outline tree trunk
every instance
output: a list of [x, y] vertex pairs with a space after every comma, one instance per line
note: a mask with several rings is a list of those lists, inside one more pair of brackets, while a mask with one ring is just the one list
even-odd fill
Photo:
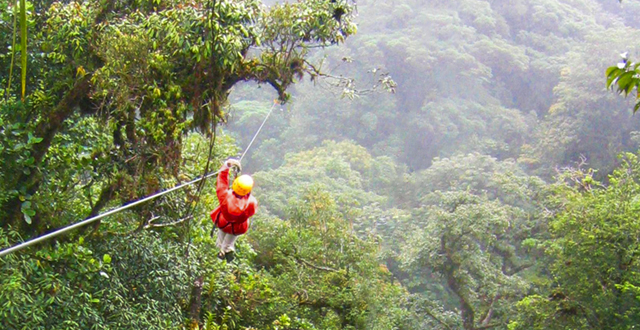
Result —
[[201, 306], [201, 296], [203, 288], [203, 275], [197, 277], [193, 284], [189, 306], [189, 316], [192, 325], [199, 324], [199, 318]]
[[[39, 122], [34, 131], [34, 136], [39, 137], [43, 139], [40, 143], [33, 145], [32, 155], [36, 166], [40, 165], [50, 147], [55, 135], [62, 127], [65, 121], [75, 110], [78, 105], [89, 93], [91, 87], [90, 80], [92, 75], [87, 75], [76, 82], [72, 89], [66, 94], [54, 109]], [[0, 226], [4, 227], [8, 224], [13, 224], [17, 223], [22, 224], [21, 220], [21, 208], [22, 202], [19, 195], [7, 200], [2, 206], [2, 210], [5, 215], [4, 219], [0, 221]], [[15, 190], [19, 191], [21, 186], [25, 186], [27, 195], [33, 195], [38, 190], [42, 178], [36, 172], [29, 174], [22, 174], [15, 179], [12, 184]], [[38, 228], [35, 222], [30, 228]]]
[[454, 261], [451, 257], [451, 252], [446, 243], [447, 243], [447, 236], [441, 238], [441, 249], [445, 252], [446, 256], [444, 275], [447, 281], [447, 284], [452, 291], [458, 296], [460, 304], [461, 314], [463, 321], [463, 328], [466, 330], [476, 330], [475, 323], [475, 313], [472, 306], [468, 302], [466, 297], [462, 293], [461, 287], [459, 282], [455, 275], [456, 271], [460, 268], [460, 264]]
[[[108, 184], [108, 186], [102, 189], [101, 193], [97, 201], [92, 208], [90, 213], [86, 218], [90, 218], [95, 216], [106, 206], [108, 202], [112, 200], [114, 193], [120, 186], [120, 181], [116, 180]], [[100, 219], [93, 224], [93, 232], [97, 231], [100, 225], [101, 221]]]
[[466, 330], [475, 330], [475, 313], [472, 307], [461, 293], [460, 287], [458, 282], [454, 275], [454, 267], [449, 271], [447, 271], [445, 275], [447, 280], [448, 285], [454, 293], [458, 296], [460, 304], [461, 314], [463, 321], [463, 328]]

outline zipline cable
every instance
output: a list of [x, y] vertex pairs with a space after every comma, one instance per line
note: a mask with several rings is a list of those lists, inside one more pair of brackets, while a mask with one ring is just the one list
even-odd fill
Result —
[[242, 154], [239, 160], [241, 162], [245, 155], [252, 145], [258, 135], [265, 124], [267, 120], [271, 114], [276, 104], [279, 104], [275, 100], [271, 108], [265, 117], [265, 118], [255, 134], [249, 144], [245, 150]]
[[[113, 214], [117, 213], [154, 199], [198, 182], [205, 179], [216, 175], [220, 173], [219, 169], [218, 171], [205, 175], [201, 177], [166, 190], [122, 206], [74, 224], [44, 235], [0, 251], [0, 257], [4, 256], [17, 251], [38, 243], [54, 237], [83, 226]], [[250, 148], [275, 107], [277, 103], [275, 101], [267, 115], [253, 137], [251, 141], [241, 156], [240, 160], [242, 160], [247, 152]]]

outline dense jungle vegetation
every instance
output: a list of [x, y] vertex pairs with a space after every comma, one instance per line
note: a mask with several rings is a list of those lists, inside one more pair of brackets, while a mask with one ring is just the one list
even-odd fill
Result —
[[257, 0], [154, 0], [36, 1], [0, 1], [0, 250], [215, 171], [225, 159], [241, 155], [267, 115], [272, 113], [244, 160], [244, 172], [254, 176], [259, 207], [248, 233], [239, 239], [236, 262], [218, 260], [209, 213], [217, 206], [214, 177], [23, 250], [0, 257], [0, 329], [439, 329], [636, 329], [640, 324], [640, 121], [634, 114], [640, 106], [640, 64], [640, 0], [358, 0], [261, 1]]

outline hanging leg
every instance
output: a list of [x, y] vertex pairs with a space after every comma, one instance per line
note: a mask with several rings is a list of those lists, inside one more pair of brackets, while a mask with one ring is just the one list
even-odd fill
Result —
[[225, 240], [225, 238], [227, 234], [221, 230], [218, 230], [218, 233], [216, 241], [216, 247], [221, 250], [220, 251], [218, 254], [218, 258], [221, 259], [225, 259], [225, 253], [223, 248], [223, 244]]
[[235, 250], [235, 242], [239, 236], [230, 234], [226, 234], [223, 239], [221, 249], [222, 249], [224, 253], [234, 252]]
[[219, 229], [216, 243], [216, 247], [220, 249], [218, 256], [221, 259], [225, 259], [229, 262], [233, 261], [235, 252], [235, 242], [239, 236], [226, 233]]
[[225, 258], [227, 262], [231, 262], [234, 260], [235, 256], [235, 242], [239, 236], [228, 234], [225, 237], [223, 245], [225, 253]]

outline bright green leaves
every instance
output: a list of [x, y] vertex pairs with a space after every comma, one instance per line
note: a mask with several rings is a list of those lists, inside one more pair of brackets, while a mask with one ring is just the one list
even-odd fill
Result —
[[636, 154], [621, 154], [620, 165], [609, 178], [609, 186], [591, 180], [591, 187], [583, 184], [590, 175], [588, 171], [577, 170], [567, 173], [568, 183], [559, 183], [554, 199], [560, 208], [549, 224], [551, 239], [541, 242], [550, 261], [546, 271], [550, 272], [550, 283], [542, 288], [546, 297], [535, 295], [528, 296], [518, 304], [519, 313], [513, 324], [512, 329], [631, 329], [640, 322], [640, 300], [637, 293], [637, 286], [640, 282], [639, 247], [636, 239], [640, 234], [640, 224], [638, 220], [638, 197], [640, 193], [640, 163]]
[[[81, 240], [53, 245], [42, 245], [28, 253], [13, 254], [3, 257], [0, 261], [0, 315], [5, 328], [27, 327], [32, 329], [43, 328], [90, 328], [98, 324], [104, 329], [112, 328], [127, 329], [178, 329], [182, 316], [178, 295], [188, 290], [186, 285], [180, 284], [190, 282], [186, 273], [186, 259], [181, 256], [181, 246], [166, 244], [155, 235], [147, 234], [133, 241], [129, 238], [105, 235], [99, 240]], [[18, 239], [17, 233], [0, 230], [0, 247], [5, 247]], [[114, 250], [125, 253], [110, 261], [109, 253]]]
[[[83, 65], [85, 70], [92, 70], [92, 66], [86, 57], [90, 43], [92, 38], [91, 34], [95, 32], [96, 26], [91, 26], [91, 22], [96, 11], [95, 7], [86, 3], [74, 3], [66, 5], [59, 3], [54, 3], [49, 9], [47, 13], [47, 19], [44, 32], [45, 36], [42, 46], [45, 56], [55, 64], [63, 64], [70, 65], [69, 61], [76, 61], [75, 65]], [[71, 77], [76, 77], [77, 67], [69, 67], [69, 72]]]
[[634, 113], [640, 109], [640, 63], [635, 63], [628, 60], [625, 53], [623, 56], [623, 61], [616, 66], [609, 67], [606, 71], [606, 79], [607, 77], [606, 85], [607, 89], [612, 89], [617, 86], [616, 90], [620, 94], [627, 96], [635, 89], [637, 94], [636, 99], [636, 103], [633, 110]]
[[28, 132], [28, 139], [27, 143], [30, 144], [34, 144], [39, 143], [44, 139], [39, 137], [38, 138], [34, 137], [32, 133], [30, 132]]
[[185, 5], [172, 8], [137, 17], [150, 38], [154, 39], [154, 49], [163, 48], [170, 50], [173, 57], [185, 57], [197, 63], [207, 62], [210, 66], [212, 59], [219, 68], [237, 68], [238, 62], [242, 60], [243, 54], [249, 46], [255, 45], [255, 39], [257, 35], [252, 18], [258, 16], [258, 7], [256, 1], [214, 1], [215, 7]]
[[[333, 197], [322, 190], [311, 188], [299, 194], [290, 206], [289, 219], [285, 221], [268, 217], [257, 218], [249, 236], [255, 244], [257, 251], [256, 263], [270, 270], [269, 275], [274, 284], [277, 295], [286, 299], [278, 306], [273, 307], [272, 318], [285, 313], [291, 318], [292, 329], [307, 328], [295, 323], [296, 319], [306, 317], [319, 329], [403, 329], [409, 322], [409, 313], [403, 300], [408, 297], [403, 288], [391, 281], [390, 273], [380, 260], [378, 245], [372, 236], [359, 237], [353, 233], [351, 220], [346, 214], [350, 214], [346, 207], [337, 207]], [[274, 324], [280, 329], [286, 329], [287, 320], [281, 317]], [[311, 313], [303, 313], [301, 309], [309, 306]], [[325, 309], [326, 313], [318, 314]]]
[[306, 60], [310, 46], [326, 47], [331, 45], [343, 43], [347, 37], [355, 32], [355, 27], [352, 22], [355, 8], [346, 1], [333, 1], [312, 0], [291, 3], [287, 2], [272, 6], [269, 10], [260, 20], [261, 34], [260, 42], [264, 49], [258, 56], [260, 61], [266, 68], [257, 67], [252, 71], [258, 81], [268, 83], [276, 89], [281, 101], [287, 101], [289, 96], [284, 90], [297, 79], [302, 79], [304, 73], [309, 73], [313, 78], [319, 74], [318, 64], [313, 65]]
[[[272, 84], [282, 100], [288, 99], [287, 88], [304, 74], [306, 53], [300, 50], [303, 44], [318, 44], [321, 39], [306, 40], [298, 34], [287, 37], [292, 46], [284, 51], [269, 47], [258, 47], [266, 41], [281, 42], [280, 37], [268, 34], [264, 24], [274, 18], [270, 9], [256, 0], [230, 1], [143, 1], [125, 5], [119, 2], [54, 2], [38, 7], [39, 13], [28, 16], [38, 28], [29, 41], [30, 53], [30, 73], [39, 84], [27, 97], [30, 117], [38, 119], [42, 131], [37, 136], [54, 135], [65, 130], [63, 123], [77, 108], [90, 117], [99, 114], [103, 125], [99, 132], [110, 131], [112, 145], [94, 154], [87, 149], [79, 150], [73, 170], [95, 165], [104, 170], [100, 160], [107, 153], [113, 162], [105, 180], [88, 175], [82, 179], [90, 205], [94, 202], [96, 189], [105, 188], [105, 182], [120, 174], [138, 185], [120, 196], [134, 197], [158, 188], [157, 172], [174, 173], [181, 161], [179, 151], [182, 136], [195, 128], [208, 133], [219, 122], [224, 120], [223, 110], [230, 90], [239, 81], [252, 81]], [[339, 33], [343, 38], [352, 33], [352, 26], [345, 25], [351, 16], [351, 9], [346, 3], [315, 1], [291, 6], [291, 17], [309, 16], [317, 22], [307, 26], [310, 32], [328, 36], [323, 40], [329, 41]], [[76, 174], [69, 170], [61, 170], [70, 176], [60, 182], [43, 169], [44, 175], [33, 176], [32, 189], [39, 190], [42, 177], [53, 178], [49, 186], [71, 190], [67, 184]], [[51, 151], [57, 153], [50, 164], [60, 165], [73, 158], [58, 154], [71, 149], [50, 147], [48, 138], [33, 162]], [[321, 16], [329, 18], [338, 6], [345, 11], [331, 24], [318, 24], [317, 19]], [[62, 116], [48, 116], [63, 100], [74, 103]], [[16, 152], [25, 150], [24, 145], [12, 144]], [[99, 173], [94, 168], [84, 173]], [[319, 44], [322, 48], [334, 42]], [[142, 181], [132, 176], [143, 176]]]
[[32, 222], [32, 217], [35, 216], [36, 212], [33, 208], [32, 210], [32, 205], [31, 201], [24, 201], [21, 206], [21, 212], [23, 213], [24, 219], [27, 224], [31, 224]]
[[[36, 203], [31, 201], [31, 193], [28, 193], [28, 183], [15, 181], [21, 176], [25, 176], [32, 175], [40, 165], [35, 163], [34, 152], [34, 148], [43, 141], [43, 138], [35, 137], [32, 132], [34, 123], [27, 123], [25, 124], [15, 120], [16, 116], [20, 116], [25, 110], [25, 104], [21, 103], [12, 103], [0, 105], [0, 121], [3, 125], [0, 131], [0, 165], [2, 169], [0, 176], [0, 202], [9, 198], [15, 198], [17, 205], [17, 221], [21, 218], [28, 224], [31, 224], [33, 215], [35, 215]], [[0, 224], [7, 220], [2, 218]]]
[[269, 15], [265, 17], [264, 29], [264, 36], [269, 44], [278, 43], [285, 48], [287, 43], [292, 42], [301, 44], [310, 43], [331, 44], [344, 42], [347, 37], [356, 32], [356, 28], [352, 21], [355, 8], [346, 1], [334, 1], [312, 0], [310, 1], [277, 4], [270, 10]]

